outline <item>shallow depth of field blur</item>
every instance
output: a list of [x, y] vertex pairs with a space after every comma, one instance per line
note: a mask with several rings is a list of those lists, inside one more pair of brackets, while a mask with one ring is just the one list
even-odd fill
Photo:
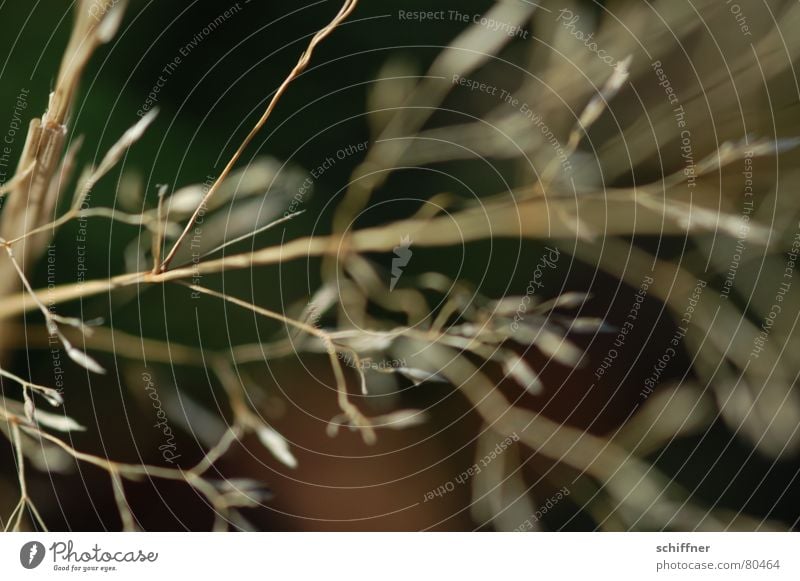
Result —
[[[35, 398], [37, 410], [70, 416], [85, 429], [53, 433], [76, 450], [127, 464], [190, 468], [221, 438], [240, 404], [272, 431], [245, 430], [204, 473], [219, 494], [238, 499], [228, 529], [287, 530], [794, 530], [800, 518], [800, 405], [797, 319], [800, 315], [798, 171], [800, 4], [782, 0], [712, 0], [495, 2], [363, 2], [316, 48], [308, 68], [291, 85], [222, 188], [220, 205], [202, 217], [173, 264], [190, 266], [223, 243], [236, 241], [207, 259], [247, 254], [307, 237], [342, 237], [334, 248], [268, 264], [196, 275], [185, 280], [335, 334], [361, 361], [339, 351], [352, 404], [379, 424], [374, 441], [345, 421], [327, 346], [299, 328], [179, 283], [134, 284], [57, 304], [56, 313], [88, 322], [89, 331], [65, 327], [68, 338], [105, 368], [100, 375], [59, 354], [39, 310], [0, 318], [0, 368], [39, 385], [63, 384], [63, 407]], [[88, 206], [154, 217], [161, 184], [177, 231], [166, 231], [167, 250], [194, 208], [169, 203], [209, 189], [316, 32], [342, 7], [337, 0], [291, 2], [130, 0], [117, 34], [91, 57], [68, 117], [66, 145], [82, 140], [60, 209], [65, 211], [85, 165], [98, 163], [125, 131], [156, 107], [158, 116], [92, 190]], [[24, 459], [28, 492], [49, 530], [206, 530], [215, 526], [213, 501], [184, 482], [156, 477], [123, 478], [123, 499], [106, 469], [30, 441]], [[44, 114], [73, 25], [72, 2], [0, 2], [3, 30], [0, 46], [0, 183], [13, 177], [31, 119]], [[95, 217], [66, 222], [25, 270], [35, 290], [151, 269], [150, 233], [140, 225]], [[0, 438], [0, 523], [5, 529], [20, 497], [19, 465], [7, 414]], [[13, 268], [3, 264], [0, 306], [26, 291]], [[9, 412], [23, 409], [20, 385], [3, 376], [1, 394]], [[21, 529], [41, 528], [33, 515], [23, 516]], [[300, 212], [288, 221], [247, 236], [272, 221]], [[375, 236], [347, 237], [370, 227]]]

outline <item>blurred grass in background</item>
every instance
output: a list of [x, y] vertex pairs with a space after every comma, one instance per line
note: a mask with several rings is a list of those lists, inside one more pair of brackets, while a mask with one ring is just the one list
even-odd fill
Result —
[[[93, 204], [115, 205], [115, 191], [138, 181], [150, 208], [155, 204], [158, 183], [176, 189], [217, 175], [305, 46], [305, 38], [321, 28], [339, 8], [337, 1], [295, 2], [289, 7], [251, 1], [235, 3], [206, 0], [185, 3], [132, 1], [120, 33], [91, 60], [69, 130], [85, 136], [80, 158], [84, 162], [99, 158], [132, 123], [160, 78], [166, 78], [158, 94], [159, 119], [128, 154], [123, 166], [104, 179], [93, 191]], [[387, 495], [405, 496], [409, 506], [430, 489], [472, 463], [471, 437], [479, 423], [473, 416], [456, 422], [470, 407], [442, 386], [402, 394], [407, 406], [433, 408], [431, 425], [382, 437], [378, 449], [367, 449], [350, 433], [326, 443], [320, 425], [288, 406], [274, 424], [291, 440], [322, 446], [330, 454], [362, 457], [354, 460], [300, 452], [301, 472], [343, 489], [298, 485], [291, 477], [256, 466], [244, 450], [225, 463], [228, 471], [262, 478], [275, 489], [275, 514], [260, 514], [252, 519], [265, 529], [470, 528], [467, 486], [434, 508], [421, 507], [399, 515], [350, 523], [334, 521], [367, 505], [377, 515]], [[429, 9], [429, 2], [364, 2], [291, 89], [240, 165], [266, 154], [308, 173], [340, 149], [372, 139], [365, 116], [367, 89], [389, 57], [402, 59], [419, 75], [465, 26], [452, 20], [409, 25], [397, 21], [396, 10]], [[800, 517], [800, 497], [789, 493], [776, 499], [773, 490], [797, 490], [798, 458], [778, 462], [757, 455], [718, 421], [707, 434], [675, 441], [659, 459], [660, 468], [703, 498], [720, 505], [792, 523]], [[167, 286], [137, 296], [127, 292], [64, 306], [62, 314], [110, 318], [115, 329], [212, 349], [226, 349], [233, 328], [239, 344], [274, 334], [278, 327], [215, 301], [201, 299], [202, 325], [184, 288]], [[10, 118], [20, 89], [30, 91], [25, 122], [45, 109], [58, 62], [69, 35], [72, 15], [68, 4], [52, 1], [0, 4], [7, 34], [0, 38], [0, 53], [7, 56], [0, 69], [0, 127]], [[126, 380], [126, 368], [109, 365], [109, 377], [87, 381], [84, 370], [68, 369], [70, 401], [91, 401], [91, 407], [67, 402], [66, 409], [91, 429], [75, 438], [82, 446], [131, 459], [159, 457], [144, 419], [128, 408], [128, 395], [117, 386]], [[419, 273], [434, 267], [474, 281], [487, 296], [499, 296], [509, 287], [522, 291], [529, 277], [528, 268], [515, 268], [516, 258], [537, 255], [537, 242], [497, 241], [470, 244], [466, 258], [462, 249], [418, 250], [412, 270]], [[319, 273], [303, 261], [287, 265], [225, 275], [225, 292], [284, 308], [314, 292]], [[571, 421], [587, 426], [604, 410], [595, 430], [606, 431], [621, 422], [635, 405], [639, 385], [650, 369], [649, 362], [639, 361], [629, 389], [620, 390], [609, 407], [607, 394], [599, 390], [582, 400], [587, 378], [577, 374], [568, 390], [544, 412], [551, 417], [568, 417], [582, 401]], [[54, 478], [75, 489], [75, 495], [47, 505], [49, 515], [76, 529], [117, 528], [110, 488], [91, 468], [75, 476]], [[283, 228], [260, 235], [258, 244], [329, 231], [333, 209], [361, 156], [355, 155], [335, 162], [314, 183], [313, 195], [302, 202], [305, 214]], [[400, 198], [426, 198], [445, 190], [467, 197], [473, 194], [447, 178], [426, 171], [398, 171], [377, 195], [375, 207], [357, 221], [361, 228], [412, 215], [418, 205]], [[147, 485], [131, 496], [151, 530], [208, 526], [198, 504], [171, 484], [158, 484], [162, 506], [146, 506], [153, 496]], [[292, 360], [267, 364], [255, 379], [274, 398], [277, 384], [322, 417], [331, 416], [330, 394]], [[88, 279], [102, 278], [125, 271], [122, 258], [138, 229], [93, 219], [89, 234]], [[566, 290], [591, 291], [598, 303], [597, 314], [612, 300], [621, 319], [636, 289], [616, 293], [616, 280], [575, 264], [551, 278], [543, 295], [555, 296]], [[165, 393], [170, 381], [214, 409], [217, 391], [200, 370], [178, 369], [174, 377], [164, 370]], [[72, 245], [78, 225], [65, 226], [56, 237], [59, 283], [74, 279], [76, 259]], [[467, 169], [459, 163], [459, 174], [476, 193], [503, 191], [502, 182], [483, 168]], [[388, 473], [408, 474], [418, 462], [427, 472], [390, 489], [347, 490], [354, 481], [377, 482]], [[547, 516], [549, 526], [582, 529], [593, 525], [567, 501]], [[47, 352], [19, 350], [14, 365], [31, 370], [33, 379], [47, 384]], [[668, 337], [675, 326], [649, 301], [642, 318]], [[239, 7], [213, 33], [188, 50], [202, 29], [232, 7]], [[398, 457], [397, 448], [435, 433], [442, 425], [449, 428], [410, 455]], [[486, 10], [492, 2], [452, 2], [447, 7], [477, 14]], [[668, 375], [679, 379], [690, 365], [686, 357], [673, 362]], [[184, 434], [182, 449], [199, 457], [199, 447]], [[279, 513], [306, 510], [321, 520], [294, 518]], [[33, 278], [37, 289], [48, 284], [42, 267]], [[2, 451], [3, 473], [11, 473], [12, 455]], [[594, 342], [592, 361], [602, 358], [604, 343]], [[664, 351], [660, 342], [645, 354], [655, 360]], [[430, 125], [444, 125], [451, 117], [441, 111]], [[378, 454], [396, 451], [388, 469]], [[165, 76], [164, 67], [178, 56], [182, 62]], [[1, 505], [14, 494], [0, 485]], [[11, 147], [18, 153], [23, 146], [24, 130]], [[525, 468], [533, 476], [538, 470], [535, 457]], [[38, 490], [47, 497], [51, 483], [41, 482]], [[42, 324], [35, 313], [27, 318], [30, 325]], [[512, 44], [510, 55], [524, 53]], [[143, 422], [129, 429], [130, 420]]]

